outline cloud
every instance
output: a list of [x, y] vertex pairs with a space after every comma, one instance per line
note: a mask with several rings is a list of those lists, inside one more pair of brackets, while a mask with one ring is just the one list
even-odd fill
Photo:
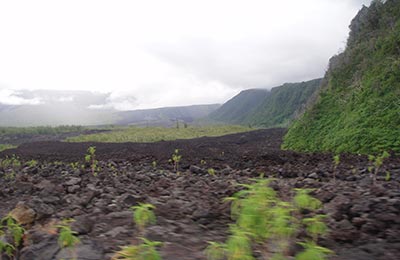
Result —
[[22, 94], [23, 94], [23, 92], [9, 89], [0, 89], [0, 104], [7, 105], [38, 105], [43, 103], [43, 102], [40, 98], [36, 97], [32, 98], [24, 98]]
[[[73, 102], [91, 108], [105, 108], [128, 109], [208, 103], [222, 103], [243, 89], [258, 87], [270, 88], [286, 82], [301, 81], [323, 76], [330, 57], [344, 47], [350, 22], [362, 5], [371, 1], [353, 0], [299, 0], [276, 1], [254, 0], [211, 0], [195, 1], [181, 0], [115, 1], [93, 0], [81, 1], [77, 0], [63, 1], [40, 0], [36, 1], [1, 1], [0, 6], [0, 84], [8, 89], [21, 89], [84, 90], [103, 93], [82, 98], [65, 93], [58, 95], [54, 101]], [[15, 103], [24, 102], [33, 103], [42, 101], [51, 102], [44, 94], [28, 93], [24, 97], [4, 93], [4, 100], [8, 99]], [[11, 95], [13, 99], [5, 98]]]
[[90, 109], [107, 109], [126, 110], [133, 110], [137, 107], [136, 102], [137, 104], [137, 99], [130, 93], [125, 92], [115, 91], [116, 92], [108, 93], [104, 103], [100, 104], [92, 104], [87, 107]]

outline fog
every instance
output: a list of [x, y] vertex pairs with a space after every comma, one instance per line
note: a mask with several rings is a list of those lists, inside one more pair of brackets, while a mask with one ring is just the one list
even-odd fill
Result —
[[338, 53], [344, 48], [348, 33], [348, 25], [359, 9], [370, 1], [339, 0], [271, 1], [252, 0], [248, 1], [213, 1], [209, 0], [197, 1], [180, 0], [162, 1], [80, 1], [1, 1], [0, 6], [0, 104], [37, 106], [52, 104], [72, 104], [74, 96], [64, 92], [48, 95], [43, 90], [83, 90], [93, 92], [93, 96], [101, 96], [100, 100], [89, 98], [84, 105], [88, 110], [127, 110], [180, 105], [222, 103], [242, 90], [250, 88], [270, 88], [285, 82], [303, 81], [323, 76], [330, 56]]

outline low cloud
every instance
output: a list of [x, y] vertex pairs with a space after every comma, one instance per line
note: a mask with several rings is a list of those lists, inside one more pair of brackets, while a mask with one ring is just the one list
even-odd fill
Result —
[[[125, 110], [156, 107], [211, 103], [222, 103], [243, 89], [254, 88], [270, 88], [288, 82], [297, 82], [323, 76], [330, 57], [336, 54], [345, 46], [349, 24], [363, 4], [368, 5], [371, 0], [305, 0], [269, 1], [261, 0], [247, 1], [243, 0], [197, 1], [174, 0], [122, 1], [118, 2], [89, 0], [52, 1], [48, 0], [31, 1], [25, 0], [22, 6], [20, 1], [0, 1], [0, 73], [0, 85], [8, 88], [36, 90], [32, 92], [4, 90], [0, 93], [0, 104], [28, 104], [53, 103], [74, 104], [93, 109], [112, 109]], [[48, 94], [37, 89], [70, 90], [85, 90], [91, 93], [72, 94], [67, 91]]]
[[108, 93], [104, 103], [102, 104], [93, 104], [88, 106], [89, 109], [105, 109], [126, 110], [134, 110], [137, 106], [137, 99], [130, 93], [123, 92], [119, 91], [114, 91], [116, 92]]
[[0, 104], [7, 105], [38, 105], [43, 103], [43, 101], [39, 98], [38, 97], [28, 98], [23, 97], [23, 91], [18, 90], [4, 89], [0, 89]]

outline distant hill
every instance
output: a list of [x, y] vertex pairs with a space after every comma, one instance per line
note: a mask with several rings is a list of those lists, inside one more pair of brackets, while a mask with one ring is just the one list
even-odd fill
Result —
[[297, 83], [286, 83], [281, 86], [273, 88], [263, 101], [252, 113], [248, 115], [244, 122], [253, 126], [272, 127], [282, 126], [285, 127], [294, 119], [299, 111], [303, 110], [308, 100], [311, 96], [319, 87], [321, 83], [321, 79], [315, 79], [309, 81]]
[[328, 70], [325, 75], [319, 96], [302, 117], [291, 126], [284, 140], [284, 148], [302, 151], [319, 151], [369, 153], [380, 153], [384, 150], [391, 150], [400, 152], [400, 0], [388, 0], [386, 1], [373, 1], [369, 7], [363, 7], [352, 21], [350, 27], [350, 33], [346, 48], [344, 52], [331, 58]]
[[220, 104], [213, 104], [209, 105], [194, 105], [190, 106], [170, 107], [159, 108], [117, 112], [114, 114], [116, 118], [115, 124], [124, 125], [153, 126], [171, 126], [175, 125], [177, 120], [180, 122], [191, 123], [198, 119], [205, 117], [220, 107]]
[[43, 90], [21, 90], [16, 92], [11, 97], [18, 100], [21, 104], [0, 104], [0, 126], [23, 126], [64, 125], [86, 125], [107, 124], [112, 123], [114, 109], [90, 109], [90, 105], [96, 105], [105, 103], [107, 98], [107, 94], [95, 93], [87, 91], [65, 91]]
[[225, 103], [218, 109], [210, 114], [208, 118], [215, 121], [233, 124], [243, 124], [248, 116], [263, 102], [269, 93], [269, 91], [265, 89], [251, 89], [242, 91], [237, 95]]
[[[168, 126], [175, 125], [177, 119], [181, 122], [191, 123], [196, 119], [208, 116], [212, 112], [221, 106], [216, 104], [208, 105], [199, 105], [138, 110], [126, 111], [119, 111], [110, 106], [110, 93], [101, 93], [86, 91], [66, 91], [44, 90], [19, 90], [6, 92], [10, 95], [9, 100], [3, 98], [3, 103], [0, 102], [0, 126], [40, 126], [47, 125], [51, 126], [62, 125], [103, 125], [108, 124], [131, 125], [146, 126], [144, 125], [159, 126]], [[121, 98], [129, 100], [129, 96]]]
[[251, 89], [243, 91], [225, 103], [217, 110], [209, 115], [209, 119], [214, 121], [232, 124], [239, 124], [263, 127], [276, 127], [287, 126], [290, 121], [297, 115], [299, 111], [303, 109], [308, 100], [320, 85], [321, 79], [297, 83], [287, 83], [281, 86], [273, 88], [270, 91], [266, 89]]

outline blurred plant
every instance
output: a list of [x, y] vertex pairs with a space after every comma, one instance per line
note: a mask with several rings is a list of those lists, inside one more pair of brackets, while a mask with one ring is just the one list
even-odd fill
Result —
[[19, 157], [14, 154], [11, 157], [7, 156], [4, 159], [0, 160], [0, 167], [4, 169], [4, 170], [10, 167], [15, 170], [21, 167], [21, 160], [20, 162]]
[[318, 199], [314, 198], [308, 194], [313, 190], [311, 189], [294, 189], [296, 193], [296, 194], [293, 200], [296, 206], [301, 209], [315, 210], [320, 208], [322, 204]]
[[80, 166], [79, 162], [72, 162], [71, 161], [70, 166], [74, 171], [79, 169], [80, 167], [78, 166]]
[[14, 256], [16, 250], [21, 244], [23, 236], [25, 232], [25, 229], [20, 225], [18, 223], [9, 213], [8, 215], [1, 219], [0, 226], [0, 236], [8, 235], [12, 237], [13, 239], [13, 243], [8, 243], [5, 241], [0, 240], [0, 254], [4, 251], [6, 255], [10, 257]]
[[[274, 245], [274, 254], [270, 259], [277, 260], [282, 260], [287, 259], [291, 245], [299, 235], [301, 230], [305, 230], [308, 236], [312, 238], [312, 243], [317, 243], [318, 237], [327, 234], [327, 228], [323, 221], [326, 215], [312, 215], [313, 211], [321, 208], [321, 202], [317, 199], [309, 195], [312, 190], [304, 189], [295, 189], [295, 195], [291, 201], [284, 201], [280, 199], [274, 189], [269, 186], [271, 179], [266, 179], [262, 178], [253, 179], [254, 183], [248, 184], [238, 184], [245, 189], [236, 192], [233, 196], [223, 199], [231, 203], [231, 214], [236, 223], [230, 227], [230, 235], [225, 244], [210, 242], [206, 250], [207, 259], [213, 260], [226, 259], [231, 260], [254, 259], [252, 252], [252, 243], [256, 243], [261, 244], [267, 247], [269, 243]], [[319, 246], [311, 247], [311, 243], [306, 243], [308, 252], [307, 256], [320, 248], [324, 252], [330, 251]], [[302, 209], [307, 209], [309, 217], [303, 219], [302, 214]]]
[[16, 148], [17, 146], [9, 144], [0, 144], [0, 152], [3, 151], [10, 149]]
[[66, 248], [70, 250], [72, 259], [76, 259], [77, 258], [75, 248], [76, 250], [76, 245], [80, 244], [80, 240], [77, 236], [77, 232], [73, 231], [72, 230], [70, 226], [71, 223], [75, 221], [76, 220], [70, 219], [66, 219], [61, 222], [61, 224], [55, 226], [59, 229], [58, 243], [61, 248]]
[[[1, 260], [1, 256], [4, 252], [8, 257], [12, 258], [14, 254], [15, 250], [15, 248], [12, 244], [5, 242], [1, 240], [0, 241], [0, 258]], [[3, 236], [4, 234], [1, 230], [0, 232], [0, 236]]]
[[253, 260], [251, 244], [251, 233], [244, 230], [243, 229], [236, 225], [232, 225], [230, 228], [230, 232], [231, 234], [228, 238], [228, 239], [226, 243], [227, 259], [230, 260]]
[[154, 169], [157, 168], [157, 162], [155, 160], [152, 162], [152, 166]]
[[162, 243], [157, 241], [153, 241], [143, 238], [140, 239], [144, 242], [138, 245], [132, 245], [123, 247], [120, 251], [116, 252], [114, 256], [110, 259], [115, 260], [161, 260], [161, 256], [155, 248], [162, 245]]
[[334, 155], [333, 157], [334, 167], [333, 172], [333, 176], [334, 182], [336, 181], [336, 177], [337, 167], [339, 166], [340, 162], [340, 155]]
[[139, 205], [135, 206], [133, 206], [130, 208], [133, 212], [133, 220], [136, 224], [140, 232], [143, 232], [146, 226], [150, 224], [154, 224], [156, 222], [156, 218], [153, 211], [156, 207], [151, 204], [145, 203], [139, 203]]
[[318, 237], [321, 236], [325, 235], [328, 231], [328, 229], [326, 225], [323, 221], [326, 217], [326, 215], [322, 215], [320, 214], [309, 218], [305, 218], [301, 221], [305, 224], [307, 233], [312, 237], [313, 242], [317, 243]]
[[208, 244], [209, 244], [206, 249], [205, 252], [207, 259], [212, 260], [222, 260], [225, 258], [227, 251], [226, 245], [224, 243], [212, 242], [209, 241]]
[[180, 162], [182, 157], [179, 153], [179, 149], [175, 149], [174, 154], [173, 152], [172, 157], [171, 159], [174, 165], [174, 171], [177, 172], [179, 168], [179, 162]]
[[299, 244], [303, 246], [305, 250], [296, 255], [295, 259], [298, 260], [323, 260], [327, 259], [328, 255], [333, 254], [333, 251], [330, 250], [324, 247], [319, 246], [314, 242], [299, 242]]
[[38, 161], [34, 160], [29, 160], [31, 161], [27, 161], [25, 164], [29, 167], [34, 167], [38, 165]]
[[386, 171], [385, 179], [386, 181], [390, 181], [391, 179], [391, 175], [389, 171]]
[[213, 168], [209, 168], [207, 171], [209, 175], [215, 176], [215, 170]]

